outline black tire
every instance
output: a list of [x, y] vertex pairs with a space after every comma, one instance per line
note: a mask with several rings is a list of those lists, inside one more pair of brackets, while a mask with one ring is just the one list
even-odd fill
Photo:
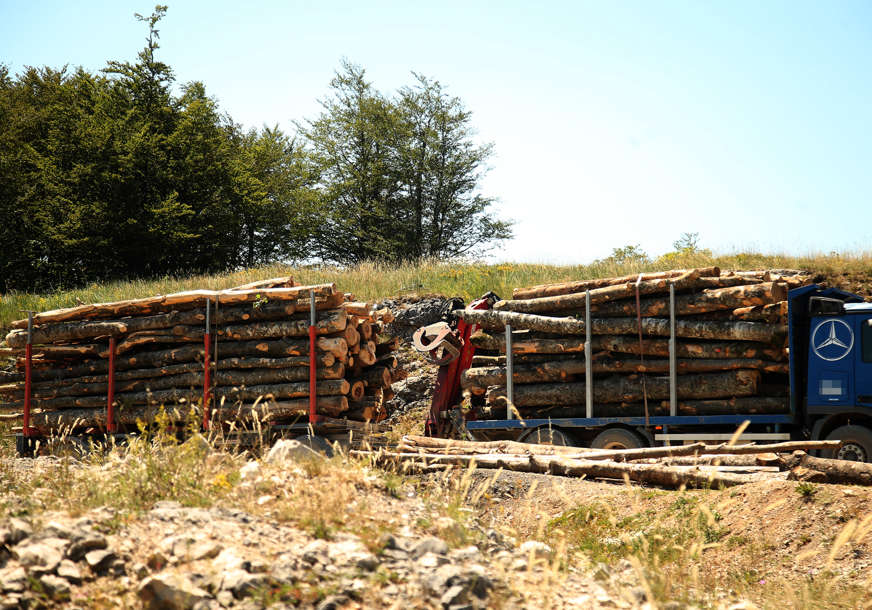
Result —
[[329, 442], [324, 438], [316, 435], [302, 435], [294, 439], [308, 447], [314, 451], [328, 457], [333, 457], [333, 449]]
[[872, 430], [863, 426], [851, 425], [846, 425], [838, 428], [834, 430], [827, 436], [826, 440], [841, 440], [846, 443], [838, 450], [829, 450], [824, 452], [824, 457], [855, 461], [872, 462]]
[[577, 446], [577, 444], [572, 436], [558, 428], [551, 428], [546, 426], [533, 429], [527, 432], [520, 437], [520, 442], [535, 444], [566, 446]]
[[638, 435], [632, 431], [621, 428], [610, 428], [598, 434], [591, 443], [591, 448], [616, 450], [623, 449], [632, 449], [646, 447], [647, 443]]

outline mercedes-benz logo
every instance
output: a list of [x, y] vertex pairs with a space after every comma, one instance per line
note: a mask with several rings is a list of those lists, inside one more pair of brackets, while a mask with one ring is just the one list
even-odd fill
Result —
[[812, 334], [812, 347], [815, 354], [823, 360], [832, 361], [840, 360], [850, 353], [854, 342], [854, 334], [851, 328], [845, 321], [838, 319], [821, 321], [815, 328]]

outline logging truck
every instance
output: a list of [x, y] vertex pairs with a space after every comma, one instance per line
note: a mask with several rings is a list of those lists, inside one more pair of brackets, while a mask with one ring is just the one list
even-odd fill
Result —
[[[588, 294], [585, 324], [584, 358], [573, 372], [584, 372], [583, 404], [573, 406], [584, 416], [556, 417], [521, 416], [513, 405], [513, 378], [518, 376], [513, 363], [513, 330], [507, 322], [500, 358], [502, 389], [507, 404], [501, 417], [493, 417], [493, 410], [465, 406], [461, 388], [461, 375], [470, 368], [476, 349], [470, 338], [480, 320], [495, 320], [499, 312], [491, 310], [499, 298], [490, 293], [468, 306], [445, 314], [444, 321], [418, 330], [413, 339], [416, 349], [428, 353], [440, 367], [426, 429], [428, 435], [439, 437], [459, 436], [474, 440], [512, 439], [530, 442], [625, 449], [700, 441], [721, 442], [732, 439], [746, 441], [817, 440], [843, 440], [843, 445], [827, 457], [872, 462], [872, 304], [849, 292], [812, 284], [790, 290], [786, 299], [788, 388], [783, 388], [781, 413], [754, 407], [755, 402], [768, 400], [755, 397], [720, 401], [732, 407], [732, 413], [685, 415], [678, 408], [679, 369], [676, 356], [675, 292], [663, 307], [669, 313], [669, 361], [658, 377], [650, 376], [649, 385], [668, 386], [669, 402], [663, 401], [664, 414], [650, 413], [646, 402], [643, 415], [613, 416], [614, 405], [609, 409], [594, 400], [596, 383], [593, 379], [592, 332], [598, 320], [591, 320]], [[561, 319], [581, 326], [582, 320]], [[642, 335], [642, 320], [639, 316], [639, 343]]]

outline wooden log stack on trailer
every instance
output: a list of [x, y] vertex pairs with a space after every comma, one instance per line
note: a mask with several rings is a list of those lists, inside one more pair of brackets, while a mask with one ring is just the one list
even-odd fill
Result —
[[[811, 283], [810, 275], [797, 271], [722, 272], [714, 267], [561, 283], [514, 290], [513, 299], [498, 301], [490, 311], [461, 310], [456, 314], [479, 328], [471, 339], [477, 350], [471, 367], [461, 375], [465, 402], [480, 419], [524, 418], [643, 417], [659, 415], [707, 415], [788, 413], [787, 290]], [[512, 380], [507, 379], [507, 343], [511, 343]], [[672, 368], [677, 373], [672, 396], [669, 373]], [[510, 392], [512, 407], [507, 414]]]
[[[227, 290], [199, 290], [112, 303], [93, 304], [39, 313], [13, 323], [0, 354], [15, 357], [16, 371], [0, 377], [0, 408], [7, 412], [5, 419], [24, 419], [25, 407], [29, 402], [27, 432], [46, 436], [58, 432], [135, 430], [139, 422], [148, 422], [163, 410], [173, 419], [204, 418], [205, 427], [257, 419], [272, 423], [305, 422], [312, 411], [319, 416], [377, 423], [386, 417], [383, 400], [393, 378], [401, 374], [391, 353], [397, 344], [381, 334], [383, 325], [391, 321], [391, 314], [338, 291], [333, 284], [296, 286], [291, 278], [275, 278]], [[315, 388], [315, 402], [309, 400]]]

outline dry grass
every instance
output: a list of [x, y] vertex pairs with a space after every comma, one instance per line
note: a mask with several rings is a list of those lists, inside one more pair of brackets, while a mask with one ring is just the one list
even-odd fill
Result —
[[561, 266], [525, 263], [500, 263], [496, 264], [426, 261], [415, 264], [390, 265], [370, 263], [344, 268], [328, 266], [291, 267], [278, 264], [218, 275], [202, 275], [94, 284], [77, 289], [41, 294], [14, 292], [0, 296], [0, 329], [6, 329], [11, 321], [22, 317], [21, 311], [28, 309], [39, 311], [72, 306], [78, 302], [89, 303], [123, 300], [196, 288], [223, 289], [265, 278], [288, 275], [305, 284], [331, 282], [362, 299], [374, 300], [411, 293], [435, 293], [472, 299], [492, 290], [502, 296], [510, 296], [512, 288], [567, 280], [622, 275], [639, 272], [716, 264], [723, 269], [802, 268], [829, 275], [852, 274], [872, 274], [872, 251], [860, 253], [795, 256], [742, 253], [714, 256], [703, 253], [671, 253], [648, 262], [616, 262], [607, 258], [588, 265]]

